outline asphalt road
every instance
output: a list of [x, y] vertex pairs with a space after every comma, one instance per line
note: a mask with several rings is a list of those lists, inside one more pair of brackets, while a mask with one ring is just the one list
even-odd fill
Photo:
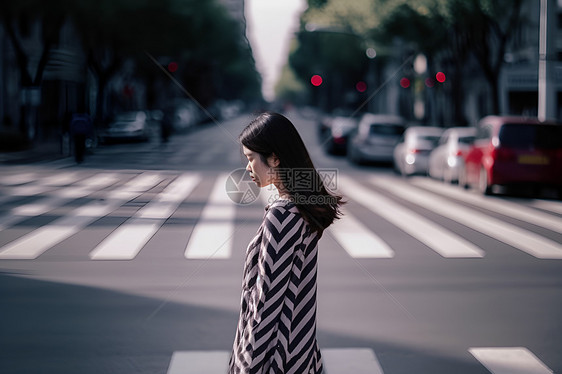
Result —
[[[173, 136], [166, 145], [155, 138], [149, 142], [101, 146], [79, 166], [70, 159], [25, 165], [0, 165], [0, 373], [141, 373], [224, 373], [238, 318], [244, 250], [260, 224], [267, 195], [265, 190], [250, 204], [235, 204], [227, 197], [225, 181], [232, 172], [246, 165], [236, 140], [240, 131], [253, 116], [245, 115], [235, 119], [208, 124], [190, 132]], [[562, 201], [505, 196], [485, 197], [421, 177], [402, 179], [386, 165], [350, 166], [345, 158], [325, 155], [316, 137], [316, 122], [293, 111], [288, 116], [297, 124], [317, 167], [335, 173], [334, 183], [347, 199], [346, 216], [325, 234], [320, 243], [318, 291], [318, 339], [325, 358], [327, 373], [444, 374], [523, 374], [562, 373]]]

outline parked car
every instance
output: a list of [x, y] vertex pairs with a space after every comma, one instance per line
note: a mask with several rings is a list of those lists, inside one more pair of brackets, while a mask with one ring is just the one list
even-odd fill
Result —
[[176, 132], [184, 132], [199, 124], [202, 118], [201, 110], [198, 107], [193, 101], [185, 99], [176, 99], [171, 108], [167, 109], [172, 129]]
[[149, 139], [150, 131], [149, 120], [147, 114], [143, 111], [133, 111], [119, 114], [107, 125], [107, 127], [100, 131], [99, 135], [100, 141], [105, 142], [119, 140], [136, 140], [145, 141]]
[[393, 152], [395, 147], [406, 128], [406, 121], [401, 117], [393, 115], [379, 115], [367, 113], [361, 117], [357, 129], [350, 138], [347, 155], [350, 161], [356, 163], [360, 163], [366, 161], [382, 162], [389, 163], [393, 161]]
[[415, 126], [407, 128], [401, 140], [396, 146], [393, 153], [395, 169], [402, 175], [427, 174], [430, 153], [436, 147], [443, 132], [443, 128], [427, 126]]
[[429, 160], [429, 168], [428, 172], [431, 177], [437, 179], [442, 180], [448, 183], [458, 183], [459, 171], [464, 165], [464, 160], [463, 155], [465, 155], [471, 145], [474, 141], [476, 133], [476, 127], [453, 127], [444, 131], [440, 139], [437, 147], [430, 153]]
[[464, 169], [460, 176], [459, 184], [466, 186], [475, 186], [484, 194], [494, 193], [493, 186], [504, 186], [525, 185], [535, 187], [554, 187], [562, 194], [562, 125], [554, 122], [542, 122], [535, 118], [503, 116], [489, 116], [480, 120], [477, 127], [476, 139], [466, 155]]
[[321, 140], [323, 146], [326, 152], [333, 154], [346, 154], [350, 134], [357, 128], [357, 120], [350, 117], [337, 116], [331, 119], [330, 123], [330, 127], [326, 129]]
[[329, 134], [333, 122], [335, 118], [342, 117], [350, 117], [354, 113], [350, 110], [348, 110], [341, 108], [335, 108], [332, 113], [328, 114], [324, 113], [317, 116], [317, 133], [319, 138], [321, 142], [324, 141]]

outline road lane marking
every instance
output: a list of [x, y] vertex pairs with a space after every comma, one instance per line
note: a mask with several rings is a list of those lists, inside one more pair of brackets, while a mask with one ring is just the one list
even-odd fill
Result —
[[[372, 350], [367, 348], [344, 348], [340, 349], [330, 348], [321, 349], [322, 359], [325, 371], [330, 374], [384, 374], [379, 362], [376, 356]], [[231, 352], [227, 351], [175, 351], [172, 356], [170, 363], [166, 374], [221, 374], [226, 372], [228, 368], [228, 364]]]
[[218, 259], [230, 258], [231, 253], [232, 241], [232, 237], [234, 230], [234, 220], [236, 211], [236, 207], [234, 203], [228, 196], [226, 192], [226, 184], [227, 174], [221, 174], [217, 179], [207, 202], [195, 226], [187, 244], [184, 254], [187, 259], [206, 259], [211, 257]]
[[25, 186], [12, 187], [6, 188], [6, 195], [0, 197], [0, 205], [12, 200], [15, 200], [19, 197], [29, 197], [49, 192], [56, 190], [56, 187], [45, 186], [37, 185], [23, 185]]
[[65, 172], [59, 173], [43, 178], [40, 183], [47, 186], [63, 186], [71, 184], [78, 180], [80, 176], [78, 172]]
[[393, 179], [383, 178], [370, 178], [371, 183], [384, 189], [401, 198], [416, 204], [473, 229], [512, 246], [535, 257], [543, 259], [562, 259], [562, 245], [532, 232], [475, 211], [432, 194]]
[[470, 348], [469, 351], [473, 356], [493, 374], [551, 374], [554, 372], [538, 359], [534, 354], [524, 347], [488, 347], [484, 348]]
[[75, 209], [68, 215], [54, 221], [49, 224], [39, 228], [0, 248], [0, 259], [35, 259], [55, 245], [77, 233], [92, 222], [110, 213], [124, 203], [140, 195], [141, 191], [138, 191], [137, 181], [145, 179], [142, 175], [129, 181], [129, 182], [115, 190], [109, 192], [106, 199], [102, 201], [95, 201]]
[[482, 258], [485, 252], [467, 240], [445, 229], [429, 220], [381, 195], [369, 189], [345, 176], [341, 175], [339, 177], [340, 186], [347, 196], [351, 197], [358, 203], [364, 206], [393, 224], [423, 243], [442, 256], [448, 258]]
[[427, 188], [440, 194], [448, 196], [501, 214], [515, 218], [519, 220], [543, 227], [562, 234], [562, 219], [549, 214], [538, 211], [524, 206], [524, 205], [502, 200], [500, 201], [495, 198], [468, 193], [452, 186], [447, 186], [440, 183], [433, 182], [426, 179], [419, 178], [413, 180], [413, 184]]
[[356, 374], [383, 374], [383, 371], [377, 358], [373, 351], [373, 350], [365, 348], [344, 348], [342, 349], [321, 349], [322, 358], [324, 365], [326, 371], [331, 374], [347, 374], [351, 373]]
[[43, 199], [36, 203], [24, 204], [11, 210], [14, 215], [28, 216], [35, 216], [43, 214], [69, 201], [87, 196], [96, 191], [104, 188], [116, 183], [119, 179], [117, 174], [112, 174], [102, 173], [91, 177], [84, 181], [77, 186], [68, 186], [61, 190], [55, 191], [51, 194], [53, 196]]
[[44, 214], [61, 206], [70, 201], [87, 196], [96, 191], [112, 185], [119, 180], [117, 174], [111, 173], [101, 173], [89, 178], [79, 185], [66, 187], [61, 190], [53, 191], [49, 194], [52, 196], [41, 199], [37, 202], [21, 205], [12, 209], [9, 214], [0, 216], [0, 231], [4, 230], [27, 218]]
[[530, 202], [531, 205], [543, 210], [544, 210], [559, 214], [562, 214], [562, 202], [556, 201], [552, 201], [537, 199], [535, 199]]
[[7, 176], [3, 176], [0, 182], [3, 185], [10, 186], [23, 184], [31, 182], [35, 180], [36, 180], [36, 175], [33, 173], [24, 173], [22, 174], [16, 174]]
[[191, 174], [182, 174], [169, 185], [157, 197], [142, 208], [132, 217], [119, 227], [97, 246], [90, 254], [90, 258], [94, 260], [130, 260], [134, 258], [170, 216], [192, 191], [200, 181], [200, 176]]
[[172, 356], [167, 372], [167, 374], [223, 374], [227, 372], [229, 358], [231, 353], [227, 351], [175, 351]]
[[345, 251], [353, 258], [394, 258], [394, 252], [387, 243], [383, 241], [380, 237], [370, 230], [356, 218], [348, 212], [344, 212], [344, 217], [336, 221], [328, 229], [329, 232]]

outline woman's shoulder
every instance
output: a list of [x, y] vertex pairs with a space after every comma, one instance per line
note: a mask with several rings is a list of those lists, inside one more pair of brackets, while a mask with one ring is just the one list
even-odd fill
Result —
[[294, 202], [284, 199], [277, 199], [265, 207], [266, 212], [265, 216], [268, 218], [272, 217], [276, 217], [279, 222], [282, 222], [289, 218], [295, 218], [295, 214], [300, 217], [300, 213]]
[[298, 209], [293, 201], [286, 199], [276, 199], [265, 207], [266, 212], [271, 212], [275, 211], [284, 212], [298, 213]]

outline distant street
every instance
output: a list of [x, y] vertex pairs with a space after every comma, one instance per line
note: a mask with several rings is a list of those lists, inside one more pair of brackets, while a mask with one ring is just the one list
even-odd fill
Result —
[[[236, 137], [253, 116], [248, 114], [233, 119], [209, 123], [182, 134], [176, 134], [162, 145], [155, 130], [150, 142], [101, 145], [78, 166], [72, 158], [28, 165], [0, 165], [0, 372], [10, 374], [44, 373], [69, 374], [155, 374], [225, 373], [238, 317], [244, 250], [260, 224], [268, 196], [265, 190], [251, 204], [236, 204], [228, 198], [225, 183], [230, 173], [246, 165]], [[317, 168], [336, 170], [335, 183], [348, 202], [345, 217], [324, 234], [319, 247], [318, 338], [327, 373], [420, 374], [562, 374], [562, 201], [506, 196], [487, 197], [424, 177], [401, 178], [387, 165], [353, 166], [344, 157], [326, 155], [317, 138], [315, 118], [293, 111], [286, 114], [300, 130]]]

